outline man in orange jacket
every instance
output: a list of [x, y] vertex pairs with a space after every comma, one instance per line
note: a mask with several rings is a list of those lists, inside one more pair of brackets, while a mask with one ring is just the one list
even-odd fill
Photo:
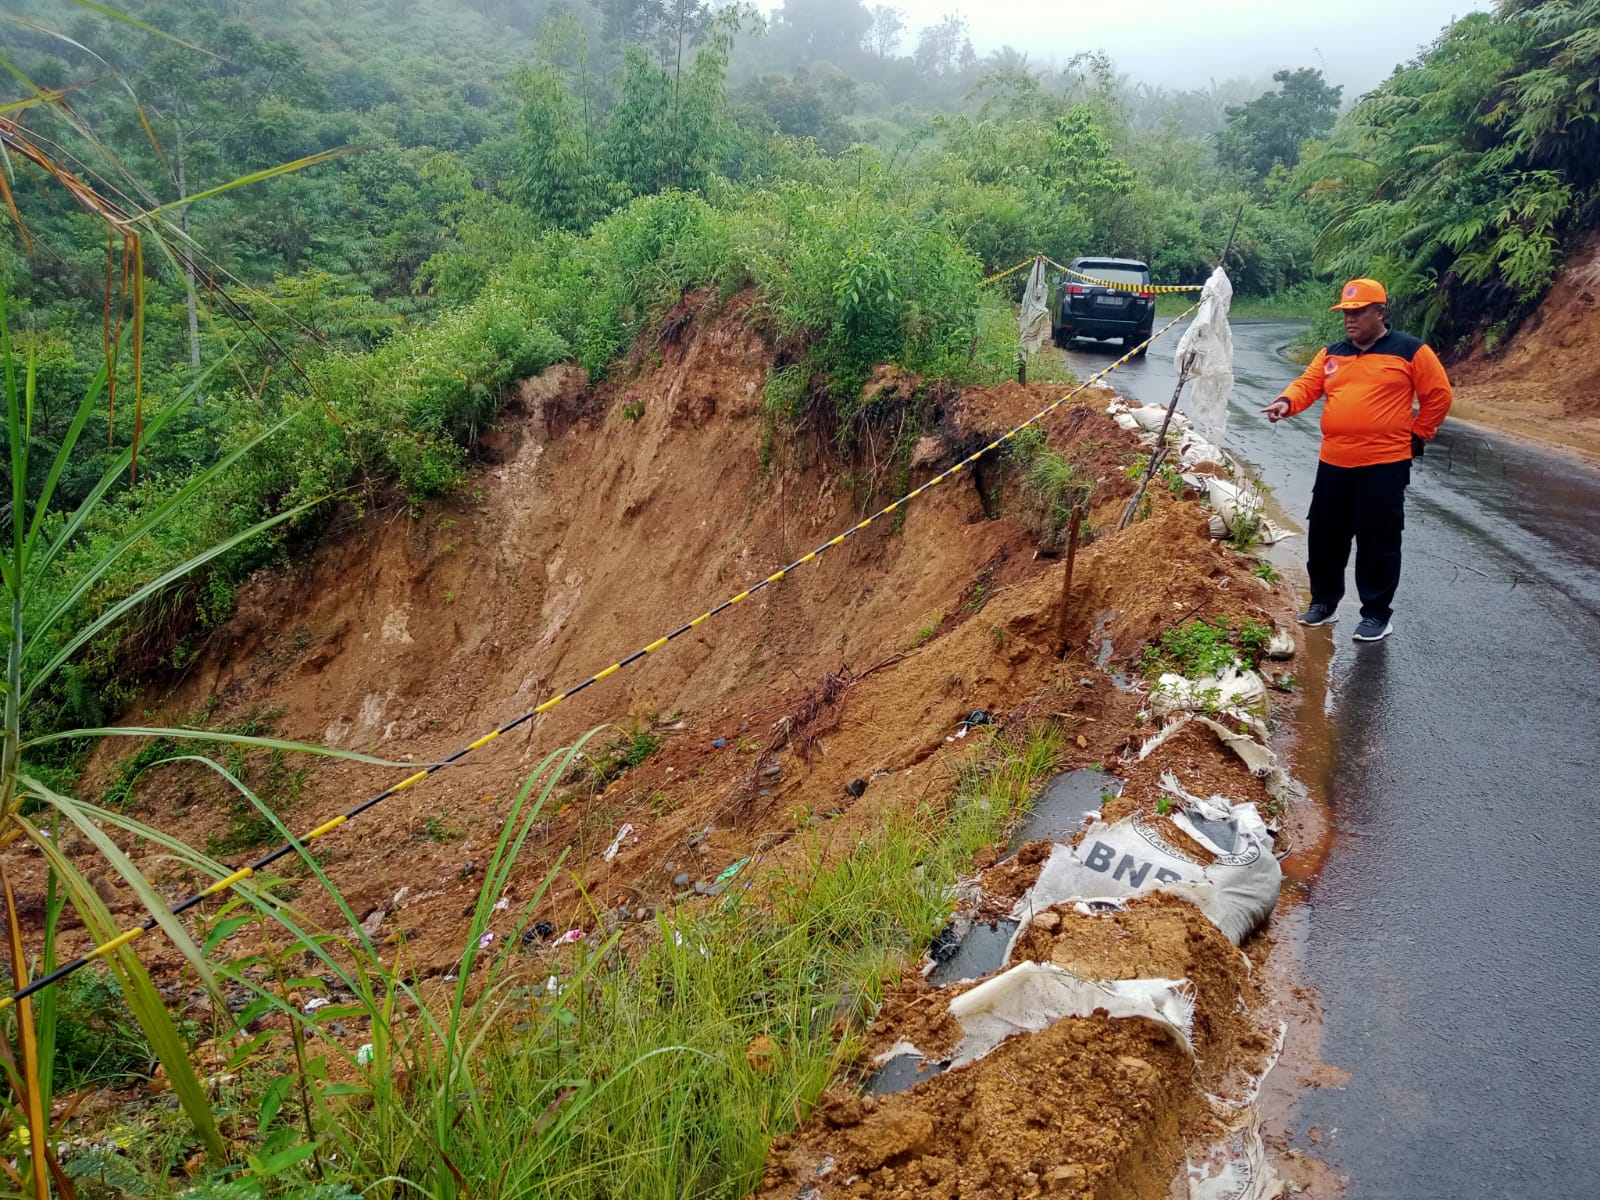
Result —
[[1263, 413], [1274, 423], [1325, 399], [1322, 421], [1323, 440], [1309, 517], [1308, 550], [1311, 602], [1300, 623], [1312, 626], [1333, 623], [1341, 599], [1352, 539], [1356, 545], [1356, 579], [1362, 618], [1353, 636], [1358, 641], [1378, 641], [1392, 634], [1392, 602], [1400, 579], [1405, 490], [1409, 482], [1411, 463], [1437, 431], [1452, 403], [1451, 385], [1435, 352], [1415, 337], [1388, 327], [1386, 290], [1377, 280], [1362, 278], [1347, 282], [1333, 310], [1342, 310], [1346, 339], [1318, 352], [1302, 375]]

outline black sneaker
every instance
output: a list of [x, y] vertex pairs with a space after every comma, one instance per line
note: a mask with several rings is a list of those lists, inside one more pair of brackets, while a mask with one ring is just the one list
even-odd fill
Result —
[[1393, 626], [1389, 621], [1370, 617], [1361, 620], [1353, 634], [1353, 640], [1363, 642], [1374, 642], [1382, 640], [1390, 635], [1393, 631]]
[[1299, 616], [1299, 623], [1306, 626], [1318, 626], [1334, 623], [1337, 619], [1336, 609], [1332, 606], [1319, 603], [1312, 603], [1306, 611]]

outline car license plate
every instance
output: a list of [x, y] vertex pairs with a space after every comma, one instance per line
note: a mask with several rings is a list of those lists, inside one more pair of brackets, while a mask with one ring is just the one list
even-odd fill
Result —
[[1102, 294], [1095, 297], [1095, 302], [1097, 306], [1111, 307], [1121, 307], [1124, 303], [1124, 298], [1120, 296], [1112, 294]]

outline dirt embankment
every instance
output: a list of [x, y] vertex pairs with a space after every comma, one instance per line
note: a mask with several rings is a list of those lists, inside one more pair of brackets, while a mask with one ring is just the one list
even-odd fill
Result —
[[1491, 355], [1480, 348], [1449, 370], [1457, 390], [1453, 416], [1488, 425], [1520, 437], [1566, 447], [1600, 461], [1600, 358], [1594, 351], [1600, 343], [1600, 232], [1580, 240], [1568, 257], [1567, 266], [1535, 313], [1524, 320], [1513, 338]]
[[[1144, 696], [1113, 681], [1162, 630], [1200, 616], [1281, 622], [1293, 598], [1250, 575], [1252, 560], [1210, 540], [1200, 505], [1157, 488], [1150, 518], [1109, 533], [1132, 486], [1123, 470], [1140, 447], [1103, 412], [1108, 393], [1096, 389], [1051, 422], [1051, 444], [1095, 481], [1091, 523], [1102, 533], [1079, 552], [1063, 658], [1058, 633], [1062, 564], [1038, 556], [1019, 519], [1014, 471], [965, 472], [904, 509], [904, 526], [881, 520], [802, 570], [317, 843], [354, 913], [424, 977], [454, 966], [506, 799], [547, 753], [608, 721], [661, 740], [644, 761], [601, 782], [568, 780], [518, 865], [509, 896], [514, 909], [565, 851], [568, 861], [537, 915], [557, 929], [634, 927], [648, 938], [659, 908], [696, 902], [731, 865], [804, 855], [805, 831], [825, 823], [842, 846], [896, 812], [949, 792], [970, 743], [950, 740], [965, 715], [984, 708], [1003, 722], [1059, 721], [1069, 733], [1065, 767], [1095, 766], [1130, 777], [1121, 807], [1157, 817], [1171, 802], [1140, 781], [1161, 767], [1200, 793], [1259, 799], [1260, 783], [1212, 741], [1178, 738], [1136, 769]], [[850, 480], [817, 444], [779, 436], [768, 467], [762, 385], [773, 355], [736, 300], [720, 312], [692, 304], [612, 382], [593, 392], [565, 368], [528, 383], [485, 444], [487, 460], [465, 497], [422, 514], [367, 514], [297, 568], [263, 573], [242, 590], [238, 614], [187, 675], [135, 705], [143, 723], [239, 722], [267, 712], [278, 734], [414, 763], [433, 762], [788, 563], [857, 521], [870, 483], [885, 497], [895, 470]], [[1071, 940], [1035, 932], [1023, 956], [1117, 979], [1160, 972], [1192, 980], [1210, 1015], [1196, 1026], [1195, 1059], [1147, 1020], [1069, 1019], [877, 1106], [837, 1093], [778, 1150], [768, 1179], [775, 1193], [807, 1187], [805, 1152], [859, 1157], [850, 1195], [1151, 1196], [1168, 1184], [1188, 1142], [1216, 1124], [1199, 1090], [1261, 1065], [1248, 962], [1193, 909], [1152, 901]], [[1009, 385], [932, 398], [934, 429], [912, 456], [910, 483], [920, 483], [1059, 394], [1058, 387]], [[149, 773], [134, 800], [135, 814], [200, 845], [229, 830], [231, 801], [206, 776], [182, 766]], [[302, 830], [404, 777], [405, 771], [345, 763], [318, 766], [283, 804], [285, 821]], [[141, 866], [174, 900], [203, 882], [159, 854], [140, 854]], [[873, 1038], [917, 1006], [937, 1008], [928, 983], [910, 971]], [[994, 867], [993, 895], [1028, 886], [1027, 853]], [[140, 945], [162, 979], [173, 980], [173, 952], [151, 937]], [[87, 780], [101, 786], [116, 772], [119, 747], [102, 749]], [[103, 877], [107, 902], [127, 917], [139, 912], [131, 892]], [[39, 865], [18, 860], [12, 875], [24, 893], [43, 889]], [[298, 897], [314, 919], [337, 920], [311, 887]], [[534, 959], [561, 952], [532, 943]]]

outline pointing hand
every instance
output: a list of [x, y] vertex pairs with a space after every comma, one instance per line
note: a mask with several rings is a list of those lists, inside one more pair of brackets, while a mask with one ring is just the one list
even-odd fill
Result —
[[1290, 406], [1287, 399], [1280, 397], [1269, 406], [1260, 411], [1273, 423], [1290, 416]]

